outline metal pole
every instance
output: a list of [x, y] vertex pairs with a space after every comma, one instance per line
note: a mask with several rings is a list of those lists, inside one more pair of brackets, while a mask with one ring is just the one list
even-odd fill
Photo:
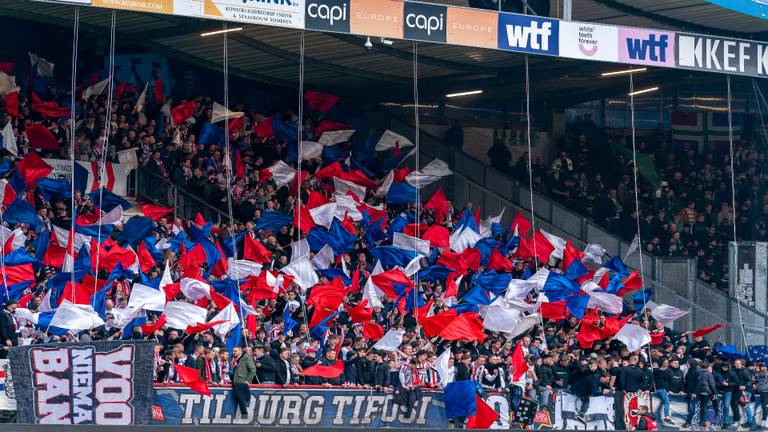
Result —
[[572, 0], [563, 0], [563, 20], [570, 21], [572, 20]]

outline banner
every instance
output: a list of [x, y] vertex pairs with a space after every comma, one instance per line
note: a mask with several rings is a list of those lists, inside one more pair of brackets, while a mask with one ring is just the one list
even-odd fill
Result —
[[0, 411], [16, 411], [17, 407], [11, 375], [10, 366], [10, 362], [6, 359], [2, 359], [0, 362]]
[[[120, 164], [114, 163], [106, 163], [101, 176], [98, 175], [100, 165], [96, 162], [90, 162], [76, 161], [76, 171], [78, 171], [75, 180], [75, 188], [84, 192], [88, 193], [96, 190], [103, 185], [108, 190], [120, 196], [126, 196], [128, 183], [126, 174], [124, 169]], [[48, 178], [55, 179], [64, 178], [72, 182], [71, 166], [71, 162], [67, 160], [49, 159], [42, 159], [54, 169], [48, 176]], [[104, 178], [102, 183], [99, 179]]]
[[701, 35], [677, 33], [678, 55], [677, 64], [679, 68], [764, 77], [768, 75], [768, 45], [754, 41], [749, 41]]
[[203, 15], [207, 17], [220, 18], [227, 20], [256, 24], [260, 24], [284, 27], [299, 28], [304, 28], [305, 7], [304, 0], [282, 0], [276, 1], [254, 0], [204, 0], [203, 5]]
[[127, 343], [120, 341], [100, 341], [102, 342], [37, 345], [12, 348], [9, 353], [15, 395], [19, 406], [26, 408], [17, 411], [18, 423], [124, 425], [140, 425], [149, 423], [151, 411], [153, 355], [154, 341], [134, 341]]

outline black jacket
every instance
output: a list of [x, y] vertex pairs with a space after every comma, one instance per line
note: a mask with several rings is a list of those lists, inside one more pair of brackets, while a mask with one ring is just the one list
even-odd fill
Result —
[[544, 364], [536, 368], [536, 373], [538, 380], [537, 385], [545, 387], [553, 385], [555, 378], [554, 373], [552, 367]]
[[616, 389], [628, 392], [635, 392], [647, 388], [648, 384], [646, 381], [648, 377], [645, 371], [642, 370], [636, 366], [630, 365], [631, 366], [622, 367], [619, 372]]
[[671, 376], [671, 369], [668, 368], [664, 370], [656, 368], [658, 369], [654, 369], [654, 382], [656, 390], [668, 390], [670, 386]]
[[726, 372], [721, 369], [719, 368], [713, 372], [713, 375], [718, 392], [727, 392], [735, 390], [737, 387], [737, 378], [736, 374], [733, 370], [729, 368]]
[[696, 394], [701, 395], [712, 395], [717, 394], [717, 386], [713, 374], [703, 369], [699, 369], [696, 376]]
[[[563, 366], [558, 361], [553, 367], [554, 381], [562, 381], [562, 387], [567, 387], [570, 381], [570, 376], [575, 370], [574, 366], [571, 363], [567, 366]], [[557, 383], [552, 385], [560, 387]]]
[[0, 345], [4, 347], [6, 346], [6, 342], [10, 340], [13, 347], [18, 345], [18, 335], [15, 330], [14, 320], [10, 312], [6, 309], [2, 309], [0, 312]]
[[668, 391], [675, 393], [679, 393], [683, 391], [685, 387], [685, 374], [681, 369], [669, 368], [669, 382]]
[[271, 356], [265, 354], [257, 358], [254, 358], [255, 363], [259, 364], [257, 367], [257, 373], [258, 383], [272, 382], [276, 382], [275, 373], [276, 369], [276, 365], [274, 361]]
[[581, 366], [577, 373], [572, 376], [573, 379], [571, 387], [572, 393], [578, 397], [585, 398], [583, 397], [597, 396], [601, 395], [599, 381], [599, 371], [591, 371], [588, 366]]
[[454, 379], [456, 381], [463, 381], [471, 379], [471, 372], [465, 364], [460, 362], [456, 366], [456, 371]]
[[745, 368], [739, 369], [732, 369], [736, 377], [735, 381], [737, 386], [744, 386], [748, 392], [750, 391], [753, 384], [753, 375], [751, 371]]
[[374, 385], [384, 387], [388, 387], [390, 384], [390, 376], [388, 364], [384, 362], [376, 364], [375, 368], [374, 379]]
[[289, 383], [287, 379], [288, 377], [288, 372], [290, 369], [290, 364], [288, 364], [282, 359], [278, 358], [275, 362], [275, 380], [276, 384], [284, 385]]

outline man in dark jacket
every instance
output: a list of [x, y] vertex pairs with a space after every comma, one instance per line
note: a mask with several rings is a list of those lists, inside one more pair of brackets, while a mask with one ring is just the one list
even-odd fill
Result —
[[554, 358], [548, 355], [542, 359], [542, 364], [536, 367], [535, 372], [538, 379], [536, 386], [536, 390], [537, 392], [539, 405], [544, 406], [548, 404], [555, 379], [554, 371], [553, 370]]
[[621, 390], [627, 392], [634, 392], [648, 388], [647, 375], [646, 373], [637, 367], [639, 359], [637, 355], [632, 355], [629, 359], [629, 364], [620, 369], [617, 381], [617, 390]]
[[0, 359], [4, 359], [8, 358], [8, 350], [10, 347], [18, 345], [18, 336], [16, 322], [14, 315], [17, 305], [16, 301], [12, 300], [7, 300], [2, 311], [0, 311]]
[[290, 362], [291, 352], [289, 348], [282, 348], [279, 352], [279, 356], [276, 362], [275, 380], [277, 384], [282, 385], [291, 384], [291, 371]]
[[596, 361], [592, 360], [589, 363], [583, 362], [579, 367], [577, 371], [573, 376], [573, 381], [571, 387], [572, 393], [579, 398], [580, 406], [577, 412], [577, 418], [585, 423], [588, 421], [586, 414], [589, 408], [590, 401], [590, 397], [601, 395], [598, 370]]
[[254, 359], [256, 370], [257, 383], [262, 384], [275, 384], [276, 380], [275, 377], [276, 365], [274, 360], [270, 356], [266, 354], [266, 348], [262, 345], [254, 345]]
[[684, 390], [685, 378], [685, 374], [680, 367], [680, 363], [678, 359], [674, 359], [670, 361], [669, 376], [669, 385], [668, 389], [669, 393], [674, 394], [681, 394]]
[[728, 411], [734, 396], [734, 391], [737, 386], [737, 379], [735, 373], [731, 368], [729, 362], [724, 361], [714, 368], [713, 375], [718, 392], [723, 398], [723, 416], [724, 428], [730, 425], [728, 418]]
[[389, 368], [387, 363], [383, 361], [381, 354], [377, 352], [373, 352], [374, 366], [374, 378], [373, 382], [378, 390], [382, 390], [390, 385], [390, 377]]
[[562, 354], [559, 359], [558, 363], [553, 366], [554, 382], [553, 388], [563, 390], [567, 389], [571, 373], [575, 371], [575, 366], [571, 364], [570, 357], [566, 354]]
[[695, 358], [691, 358], [688, 362], [688, 371], [686, 372], [684, 390], [686, 394], [688, 408], [688, 412], [685, 424], [683, 426], [684, 430], [690, 428], [697, 408], [697, 401], [696, 388], [700, 371], [698, 366], [699, 360]]
[[[733, 412], [733, 422], [738, 425], [741, 419], [741, 415], [740, 410], [742, 397], [746, 398], [747, 403], [751, 397], [751, 392], [753, 381], [753, 376], [751, 371], [745, 367], [744, 360], [736, 359], [732, 370], [734, 373], [734, 387], [733, 394], [730, 405]], [[747, 422], [741, 426], [749, 428], [753, 427], [753, 413], [748, 403], [745, 407]]]
[[709, 427], [708, 422], [706, 420], [706, 413], [711, 403], [714, 410], [716, 419], [720, 416], [719, 409], [719, 405], [717, 402], [717, 386], [712, 371], [712, 367], [708, 362], [704, 361], [700, 363], [696, 384], [696, 391], [697, 397], [700, 407], [700, 423], [702, 427]]

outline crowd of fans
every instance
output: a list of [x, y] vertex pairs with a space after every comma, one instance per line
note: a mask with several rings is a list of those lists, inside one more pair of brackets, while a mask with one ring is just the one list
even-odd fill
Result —
[[[707, 146], [702, 152], [696, 143], [674, 140], [670, 130], [659, 130], [655, 135], [636, 138], [639, 158], [651, 157], [658, 177], [652, 181], [640, 174], [639, 190], [640, 214], [636, 213], [633, 159], [617, 148], [631, 151], [631, 143], [625, 135], [609, 135], [610, 131], [597, 128], [588, 115], [570, 128], [555, 160], [548, 162], [538, 156], [532, 164], [534, 188], [630, 242], [637, 234], [636, 219], [639, 215], [643, 251], [656, 256], [669, 257], [688, 257], [696, 259], [699, 279], [724, 291], [729, 289], [727, 245], [732, 239], [733, 223], [739, 240], [768, 241], [768, 193], [765, 174], [766, 152], [753, 141], [738, 138], [735, 143], [736, 197], [736, 212], [733, 208], [730, 153], [728, 147]], [[527, 152], [512, 165], [512, 155], [500, 142], [489, 150], [489, 156], [496, 168], [525, 182], [529, 182]]]
[[[583, 321], [574, 317], [545, 319], [519, 338], [529, 370], [515, 381], [512, 356], [516, 343], [503, 333], [486, 330], [483, 340], [461, 341], [427, 338], [413, 308], [402, 310], [395, 299], [382, 296], [383, 306], [373, 308], [371, 320], [385, 330], [403, 328], [402, 344], [394, 351], [380, 351], [344, 308], [318, 337], [309, 326], [318, 306], [306, 304], [312, 290], [291, 282], [271, 299], [250, 301], [255, 313], [245, 319], [242, 342], [232, 347], [212, 330], [189, 335], [184, 329], [153, 326], [160, 314], [148, 313], [146, 325], [118, 328], [119, 309], [126, 309], [133, 283], [144, 278], [122, 274], [106, 294], [103, 326], [76, 334], [55, 335], [18, 317], [16, 299], [7, 301], [0, 322], [1, 358], [10, 346], [71, 340], [148, 339], [156, 341], [154, 377], [157, 383], [180, 382], [174, 364], [199, 369], [201, 379], [211, 384], [232, 384], [242, 411], [246, 408], [247, 384], [358, 386], [395, 393], [397, 402], [410, 412], [423, 389], [441, 389], [450, 381], [476, 380], [480, 392], [499, 392], [508, 396], [513, 411], [523, 396], [549, 405], [555, 392], [569, 392], [580, 398], [579, 415], [585, 422], [590, 396], [639, 391], [653, 392], [662, 402], [657, 411], [659, 421], [670, 421], [669, 395], [684, 395], [688, 401], [688, 426], [694, 421], [697, 403], [702, 407], [701, 424], [719, 421], [706, 414], [708, 405], [722, 395], [722, 411], [715, 402], [714, 409], [726, 425], [740, 423], [743, 408], [747, 427], [754, 426], [753, 406], [768, 403], [768, 370], [763, 362], [742, 360], [722, 353], [704, 338], [672, 330], [628, 305], [622, 314], [659, 337], [650, 348], [631, 352], [619, 340], [598, 340], [590, 347], [582, 347], [578, 338]], [[255, 131], [271, 114], [289, 124], [299, 122], [294, 112], [257, 113], [240, 104], [229, 108], [246, 113], [241, 133], [232, 137], [244, 168], [228, 185], [227, 164], [220, 145], [197, 143], [201, 129], [212, 113], [212, 98], [200, 97], [190, 117], [179, 124], [171, 122], [171, 109], [180, 102], [167, 98], [155, 101], [150, 96], [143, 110], [136, 111], [136, 93], [126, 92], [114, 100], [110, 137], [104, 142], [106, 97], [95, 97], [79, 103], [81, 115], [76, 121], [41, 119], [24, 97], [21, 106], [22, 119], [6, 115], [3, 122], [12, 121], [21, 156], [33, 150], [24, 127], [42, 121], [61, 143], [61, 149], [44, 155], [67, 157], [69, 128], [74, 127], [76, 159], [96, 161], [106, 152], [108, 160], [116, 160], [116, 151], [135, 148], [144, 167], [225, 211], [230, 187], [234, 212], [241, 225], [217, 224], [209, 237], [223, 244], [233, 234], [243, 234], [257, 240], [272, 253], [272, 269], [277, 272], [292, 261], [292, 243], [303, 236], [291, 222], [273, 231], [253, 227], [266, 209], [294, 215], [296, 192], [289, 186], [279, 187], [263, 170], [281, 160], [291, 164], [286, 142], [275, 136], [260, 137]], [[692, 151], [668, 152], [664, 140], [654, 149], [640, 149], [660, 155], [659, 169], [670, 175], [657, 191], [641, 187], [642, 198], [655, 212], [642, 214], [646, 250], [664, 254], [698, 256], [702, 273], [714, 283], [724, 277], [721, 229], [734, 221], [727, 182], [728, 162], [711, 154], [697, 159]], [[534, 163], [534, 183], [541, 189], [631, 238], [633, 234], [632, 176], [626, 162], [618, 161], [606, 173], [597, 166], [589, 144], [582, 135], [573, 149], [566, 149], [553, 164]], [[759, 197], [762, 156], [744, 143], [738, 150], [739, 198], [738, 227], [743, 236], [765, 236], [765, 228], [754, 230], [740, 219], [753, 220], [749, 204]], [[351, 224], [356, 238], [352, 251], [337, 256], [331, 266], [338, 274], [359, 272], [359, 286], [364, 286], [374, 270], [370, 240], [360, 223]], [[32, 193], [42, 226], [70, 229], [72, 218], [68, 200], [47, 200], [41, 193]], [[419, 280], [417, 290], [436, 315], [453, 307], [444, 296], [447, 286], [445, 277]], [[50, 277], [61, 269], [40, 265], [23, 307], [33, 313], [43, 311]], [[202, 227], [199, 222], [165, 217], [153, 221], [152, 236], [156, 241], [170, 241], [181, 231]], [[562, 273], [559, 259], [544, 265], [511, 249], [504, 256], [514, 261], [513, 278], [529, 277], [541, 266]], [[414, 204], [388, 204], [369, 192], [365, 200], [371, 205], [384, 204], [387, 227], [400, 217], [415, 223]], [[418, 222], [427, 227], [440, 224], [452, 230], [463, 211], [473, 211], [470, 202], [462, 209], [447, 208], [445, 221], [439, 222], [433, 210], [424, 209]], [[332, 183], [306, 176], [298, 189], [305, 204], [313, 193], [332, 198]], [[338, 358], [343, 361], [343, 374], [330, 378], [303, 375], [303, 370], [314, 365], [333, 366]], [[457, 289], [459, 301], [476, 285], [474, 276], [486, 266], [467, 270]], [[183, 276], [179, 260], [184, 253], [162, 252], [175, 282]], [[324, 114], [312, 111], [303, 122], [305, 139], [316, 140], [313, 130]], [[97, 212], [89, 195], [75, 195], [77, 214]], [[8, 229], [21, 228], [27, 238], [23, 246], [33, 254], [37, 232], [22, 224]], [[328, 163], [320, 157], [303, 162], [301, 169], [311, 174]], [[359, 305], [364, 294], [353, 286], [344, 297], [344, 304]], [[438, 355], [450, 349], [448, 374], [438, 374]], [[163, 261], [144, 273], [148, 281], [162, 277]], [[333, 161], [344, 161], [350, 154], [350, 144], [342, 143]], [[64, 103], [64, 96], [49, 92], [40, 98]], [[208, 320], [219, 312], [219, 305], [208, 301]], [[123, 225], [117, 223], [109, 238], [116, 243]], [[333, 283], [325, 273], [318, 272], [319, 286]], [[514, 173], [526, 175], [523, 163], [517, 163]], [[285, 327], [286, 317], [297, 323], [289, 332]], [[434, 264], [436, 256], [424, 259], [421, 267]], [[597, 312], [600, 327], [609, 316]], [[100, 279], [105, 280], [110, 274], [102, 269]], [[497, 235], [505, 242], [509, 231]], [[536, 302], [536, 291], [526, 301]], [[242, 257], [242, 239], [236, 247]]]

